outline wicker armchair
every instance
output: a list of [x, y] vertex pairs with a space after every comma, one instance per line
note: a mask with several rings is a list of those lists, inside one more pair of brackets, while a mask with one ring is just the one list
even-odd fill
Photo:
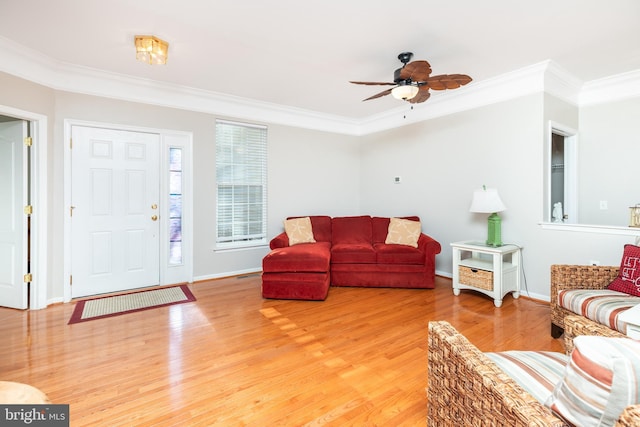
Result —
[[576, 336], [583, 335], [592, 335], [610, 337], [623, 337], [627, 336], [606, 326], [593, 321], [583, 316], [572, 314], [564, 318], [564, 341], [566, 354], [570, 354], [574, 347], [573, 341]]
[[[567, 426], [562, 420], [554, 415], [548, 408], [538, 402], [505, 373], [483, 353], [474, 346], [448, 323], [444, 321], [429, 322], [428, 349], [428, 416], [427, 425], [432, 426], [511, 426], [515, 427], [534, 426]], [[640, 404], [626, 408], [616, 425], [628, 427], [640, 425]]]
[[565, 328], [564, 318], [569, 315], [575, 314], [557, 305], [559, 291], [567, 289], [604, 289], [618, 275], [619, 267], [615, 266], [562, 265], [551, 265], [551, 289], [550, 293], [551, 323], [551, 334], [553, 338], [557, 338], [561, 336]]

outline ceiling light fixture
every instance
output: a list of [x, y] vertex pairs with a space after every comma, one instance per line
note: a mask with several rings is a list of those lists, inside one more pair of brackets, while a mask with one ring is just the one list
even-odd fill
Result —
[[393, 97], [400, 100], [408, 100], [416, 96], [419, 90], [419, 88], [405, 81], [400, 81], [397, 87], [393, 88], [391, 92]]
[[168, 43], [154, 36], [144, 35], [135, 35], [136, 58], [137, 60], [151, 64], [166, 64], [168, 55]]

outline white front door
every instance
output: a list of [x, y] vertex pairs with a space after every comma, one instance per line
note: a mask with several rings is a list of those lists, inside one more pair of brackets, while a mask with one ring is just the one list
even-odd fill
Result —
[[27, 271], [27, 217], [24, 213], [24, 207], [27, 203], [27, 197], [28, 191], [25, 176], [28, 171], [26, 149], [22, 139], [27, 135], [26, 130], [27, 122], [19, 120], [8, 122], [0, 123], [0, 306], [21, 309], [27, 309], [27, 286], [23, 281], [23, 276]]
[[160, 192], [159, 171], [160, 138], [158, 134], [80, 126], [72, 126], [71, 173], [71, 293], [73, 298], [157, 285], [159, 284], [159, 196]]

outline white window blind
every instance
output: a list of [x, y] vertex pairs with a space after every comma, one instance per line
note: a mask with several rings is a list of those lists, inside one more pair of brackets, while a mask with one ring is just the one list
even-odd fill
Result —
[[247, 246], [266, 243], [267, 211], [267, 128], [263, 126], [217, 120], [216, 125], [216, 169], [217, 191], [217, 247], [225, 248]]

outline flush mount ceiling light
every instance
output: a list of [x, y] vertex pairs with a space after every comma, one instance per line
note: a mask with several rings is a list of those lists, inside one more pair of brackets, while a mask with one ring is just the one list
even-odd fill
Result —
[[151, 64], [166, 64], [168, 55], [168, 43], [154, 36], [144, 35], [135, 35], [136, 58], [137, 60]]

